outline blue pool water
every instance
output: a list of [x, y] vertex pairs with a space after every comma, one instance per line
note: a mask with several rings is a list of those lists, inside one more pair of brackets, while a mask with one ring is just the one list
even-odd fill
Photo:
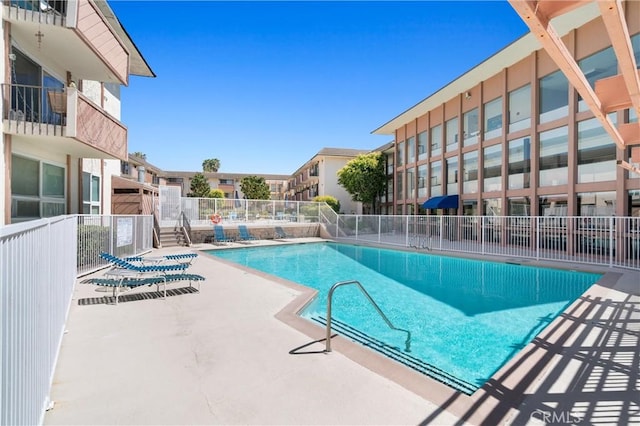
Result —
[[463, 392], [471, 394], [601, 276], [596, 274], [472, 260], [428, 254], [332, 243], [316, 243], [208, 251], [212, 255], [319, 290], [318, 297], [303, 310], [302, 317], [325, 324], [327, 292], [338, 281], [359, 280], [396, 327], [411, 331], [411, 341], [407, 348], [407, 333], [391, 330], [355, 286], [346, 286], [335, 290], [332, 310], [336, 331], [402, 362]]

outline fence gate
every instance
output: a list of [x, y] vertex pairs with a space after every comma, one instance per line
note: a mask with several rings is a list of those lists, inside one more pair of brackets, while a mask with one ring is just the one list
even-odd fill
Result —
[[181, 188], [176, 186], [159, 186], [159, 218], [161, 227], [166, 227], [175, 226], [180, 217], [181, 209]]

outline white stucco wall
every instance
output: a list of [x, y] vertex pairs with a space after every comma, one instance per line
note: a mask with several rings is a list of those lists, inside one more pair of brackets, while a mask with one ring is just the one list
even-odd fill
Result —
[[341, 213], [349, 214], [354, 213], [358, 214], [362, 212], [362, 208], [361, 203], [352, 201], [351, 196], [343, 187], [338, 184], [337, 172], [346, 165], [350, 159], [331, 157], [325, 157], [320, 159], [319, 168], [319, 196], [327, 195], [332, 196], [340, 201]]

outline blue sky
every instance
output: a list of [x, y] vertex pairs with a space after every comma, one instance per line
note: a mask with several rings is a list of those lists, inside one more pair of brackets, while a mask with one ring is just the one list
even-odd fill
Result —
[[156, 74], [156, 78], [131, 77], [129, 87], [122, 89], [122, 120], [129, 128], [129, 152], [144, 151], [149, 162], [165, 170], [200, 171], [205, 158], [218, 158], [221, 164], [220, 172], [290, 174], [325, 146], [371, 150], [392, 140], [390, 136], [371, 135], [373, 130], [417, 103], [526, 33], [526, 27], [506, 1], [344, 2], [320, 2], [112, 1], [110, 5]]

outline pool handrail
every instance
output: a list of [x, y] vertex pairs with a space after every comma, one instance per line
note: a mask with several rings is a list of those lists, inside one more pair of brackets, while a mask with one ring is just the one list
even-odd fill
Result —
[[404, 329], [395, 327], [384, 313], [379, 306], [365, 289], [359, 281], [355, 280], [336, 282], [329, 290], [327, 298], [327, 310], [326, 333], [326, 341], [325, 352], [331, 352], [331, 333], [332, 311], [332, 298], [334, 292], [338, 287], [355, 284], [361, 291], [369, 301], [389, 327], [394, 330], [401, 331], [407, 333], [407, 338], [405, 342], [405, 352], [411, 352], [410, 345], [411, 347], [411, 331]]

